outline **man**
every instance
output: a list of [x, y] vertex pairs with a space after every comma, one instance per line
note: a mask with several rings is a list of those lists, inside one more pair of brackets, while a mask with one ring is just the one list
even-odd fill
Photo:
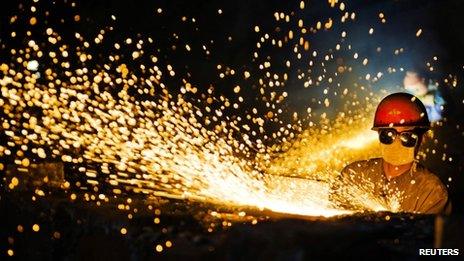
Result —
[[[342, 182], [340, 186], [358, 185], [381, 201], [391, 203], [393, 198], [397, 199], [397, 211], [420, 213], [439, 213], [443, 211], [448, 200], [447, 190], [438, 177], [417, 162], [417, 154], [424, 134], [428, 129], [430, 124], [425, 107], [415, 96], [405, 93], [394, 93], [384, 98], [378, 106], [375, 115], [373, 130], [378, 131], [380, 146], [381, 158], [376, 158], [354, 162], [343, 169], [340, 177]], [[346, 188], [339, 191], [341, 194], [350, 190]], [[345, 200], [350, 205], [350, 196]]]
[[429, 120], [432, 122], [438, 121], [442, 119], [443, 107], [445, 103], [438, 89], [438, 84], [431, 84], [431, 81], [427, 79], [426, 74], [415, 71], [407, 71], [403, 80], [403, 84], [406, 91], [414, 95], [419, 98], [426, 108]]

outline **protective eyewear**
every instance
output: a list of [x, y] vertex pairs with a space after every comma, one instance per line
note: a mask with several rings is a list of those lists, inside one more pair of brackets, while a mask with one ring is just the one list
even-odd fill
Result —
[[417, 143], [419, 136], [416, 132], [412, 131], [397, 132], [395, 129], [386, 128], [388, 129], [381, 129], [378, 131], [379, 135], [379, 141], [384, 144], [392, 144], [397, 137], [399, 137], [403, 146], [408, 147], [414, 147]]

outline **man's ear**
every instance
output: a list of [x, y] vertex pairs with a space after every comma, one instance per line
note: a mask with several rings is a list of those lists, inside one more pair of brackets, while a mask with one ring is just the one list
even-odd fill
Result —
[[434, 136], [432, 131], [430, 130], [428, 130], [424, 132], [422, 136], [421, 134], [421, 142], [424, 142], [430, 139], [431, 140], [433, 139], [433, 135]]
[[421, 146], [426, 139], [425, 137], [424, 139], [425, 134], [425, 133], [421, 135], [420, 134], [417, 144], [414, 149], [414, 154], [416, 159], [419, 159], [418, 156], [419, 151]]
[[427, 141], [428, 138], [427, 137], [428, 133], [427, 135], [428, 131], [426, 131], [421, 134], [419, 136], [416, 148], [416, 154], [417, 152], [419, 149], [419, 148], [423, 143], [423, 142]]

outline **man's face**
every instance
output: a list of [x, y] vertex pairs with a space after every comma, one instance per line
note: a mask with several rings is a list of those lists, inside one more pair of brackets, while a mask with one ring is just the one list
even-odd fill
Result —
[[420, 135], [414, 131], [414, 127], [396, 127], [394, 128], [383, 128], [378, 130], [380, 146], [381, 150], [382, 158], [387, 162], [393, 165], [398, 166], [408, 164], [414, 160], [415, 156], [416, 147], [419, 143]]
[[425, 79], [420, 77], [417, 73], [413, 72], [407, 72], [403, 81], [403, 82], [405, 89], [411, 92], [416, 95], [421, 96], [422, 96], [426, 95], [428, 91], [427, 86], [425, 82]]

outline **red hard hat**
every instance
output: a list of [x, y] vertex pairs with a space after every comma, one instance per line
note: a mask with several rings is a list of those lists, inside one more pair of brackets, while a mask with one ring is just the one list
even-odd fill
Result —
[[386, 127], [408, 127], [429, 128], [430, 124], [425, 106], [423, 104], [418, 98], [408, 93], [393, 93], [384, 98], [379, 104], [375, 114], [373, 130]]

